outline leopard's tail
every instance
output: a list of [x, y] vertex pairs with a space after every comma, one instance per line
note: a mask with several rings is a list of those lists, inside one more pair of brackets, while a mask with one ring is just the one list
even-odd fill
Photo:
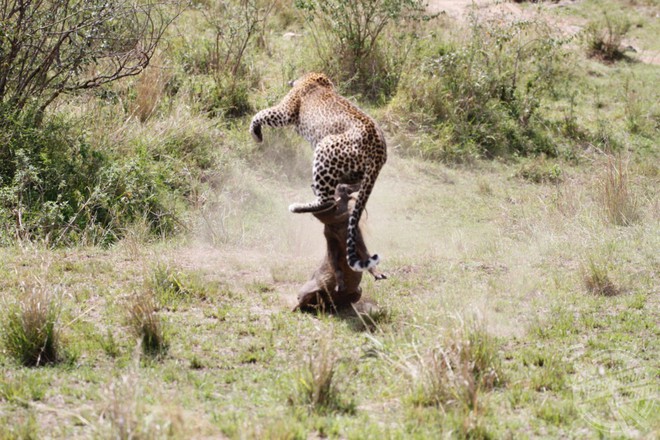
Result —
[[378, 173], [371, 173], [367, 172], [364, 176], [355, 204], [354, 208], [349, 218], [347, 240], [347, 258], [349, 266], [355, 271], [361, 272], [369, 270], [376, 266], [380, 261], [379, 256], [375, 254], [365, 260], [361, 260], [357, 253], [358, 227], [359, 222], [374, 185]]

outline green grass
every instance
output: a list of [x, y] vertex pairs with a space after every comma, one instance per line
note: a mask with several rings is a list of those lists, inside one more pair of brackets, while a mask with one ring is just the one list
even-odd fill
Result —
[[8, 354], [23, 365], [28, 366], [39, 366], [56, 363], [62, 360], [64, 355], [61, 339], [60, 305], [55, 287], [51, 291], [38, 286], [26, 288], [24, 285], [14, 303], [6, 303], [6, 313], [2, 328], [2, 338]]
[[[138, 251], [121, 243], [106, 251], [96, 248], [50, 250], [37, 246], [1, 248], [3, 297], [11, 299], [22, 282], [36, 273], [49, 286], [60, 285], [63, 304], [68, 349], [77, 354], [75, 362], [40, 370], [23, 369], [9, 356], [0, 357], [4, 377], [0, 405], [13, 433], [28, 429], [62, 438], [104, 432], [171, 433], [174, 438], [223, 435], [233, 438], [304, 438], [308, 436], [424, 438], [449, 435], [499, 438], [506, 435], [563, 436], [579, 431], [596, 436], [626, 428], [623, 436], [651, 435], [659, 424], [649, 406], [658, 404], [650, 393], [634, 420], [620, 418], [636, 409], [634, 400], [622, 400], [619, 413], [610, 411], [597, 400], [591, 408], [575, 397], [592, 389], [575, 387], [608, 350], [618, 349], [643, 380], [657, 368], [657, 299], [653, 293], [658, 230], [647, 204], [642, 204], [640, 221], [626, 227], [613, 225], [601, 216], [597, 187], [578, 183], [591, 177], [589, 168], [566, 165], [566, 179], [554, 184], [533, 183], [514, 177], [517, 165], [483, 163], [480, 169], [457, 169], [394, 157], [384, 171], [370, 205], [367, 243], [384, 255], [383, 269], [390, 277], [385, 281], [364, 280], [364, 291], [388, 313], [366, 332], [344, 317], [318, 317], [290, 312], [297, 290], [315, 268], [321, 249], [320, 227], [304, 216], [278, 217], [289, 198], [277, 196], [270, 209], [277, 222], [263, 227], [281, 233], [265, 240], [264, 229], [247, 230], [244, 244], [212, 246], [194, 239], [143, 244]], [[168, 352], [152, 361], [141, 357], [125, 319], [132, 291], [171, 290], [157, 312], [167, 332]], [[464, 389], [459, 375], [440, 383], [448, 391], [429, 395], [434, 405], [420, 405], [419, 390], [432, 383], [422, 375], [415, 378], [404, 372], [433, 352], [433, 346], [455, 356], [453, 367], [478, 381], [493, 363], [501, 382]], [[592, 295], [585, 287], [585, 255], [608, 255], [607, 276], [623, 290], [618, 296]], [[335, 393], [319, 401], [325, 383], [319, 375], [330, 372], [339, 385]], [[290, 252], [278, 250], [282, 234], [292, 241]], [[292, 194], [304, 197], [307, 191], [294, 183], [289, 187]], [[632, 185], [641, 192], [652, 182], [641, 179]], [[331, 344], [324, 362], [319, 340]], [[132, 418], [119, 413], [128, 407]]]

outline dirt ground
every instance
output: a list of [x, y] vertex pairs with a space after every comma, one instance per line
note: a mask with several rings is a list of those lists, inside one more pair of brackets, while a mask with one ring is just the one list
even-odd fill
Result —
[[[444, 14], [451, 18], [463, 21], [467, 19], [471, 13], [483, 16], [488, 16], [514, 20], [521, 19], [530, 19], [541, 16], [565, 35], [570, 36], [576, 35], [584, 29], [586, 21], [577, 17], [570, 17], [547, 13], [555, 8], [564, 8], [575, 4], [581, 0], [563, 0], [556, 2], [549, 2], [537, 7], [522, 7], [516, 3], [491, 0], [428, 0], [428, 12], [435, 14]], [[660, 52], [642, 48], [639, 42], [634, 39], [627, 39], [623, 41], [623, 46], [629, 46], [635, 49], [637, 58], [644, 63], [656, 65], [660, 65]]]

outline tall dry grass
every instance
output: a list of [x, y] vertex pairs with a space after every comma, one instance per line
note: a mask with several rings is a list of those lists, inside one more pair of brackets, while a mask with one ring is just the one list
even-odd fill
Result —
[[336, 376], [338, 365], [337, 355], [331, 347], [332, 335], [320, 338], [316, 351], [308, 356], [303, 366], [298, 373], [295, 394], [289, 397], [289, 403], [306, 407], [312, 412], [321, 413], [343, 412], [351, 413], [356, 410], [353, 402], [345, 399]]
[[25, 366], [38, 366], [60, 362], [63, 357], [59, 318], [60, 318], [61, 305], [57, 299], [54, 291], [41, 286], [29, 288], [23, 287], [20, 299], [15, 303], [8, 306], [6, 319], [3, 326], [2, 339], [9, 355]]
[[150, 293], [136, 293], [131, 300], [128, 306], [128, 316], [129, 324], [135, 336], [139, 338], [143, 353], [147, 355], [154, 356], [164, 354], [168, 348], [168, 344], [164, 335], [162, 322], [156, 308], [156, 304], [153, 297]]
[[161, 58], [152, 60], [151, 65], [143, 71], [137, 80], [135, 87], [135, 100], [132, 105], [132, 114], [136, 116], [141, 122], [145, 122], [153, 115], [159, 104], [163, 95], [166, 85], [170, 78], [170, 75], [166, 67], [160, 62]]
[[598, 183], [598, 195], [606, 220], [615, 225], [629, 226], [638, 220], [640, 216], [639, 205], [638, 200], [631, 188], [630, 175], [628, 168], [628, 162], [620, 156], [614, 157], [609, 157], [602, 175]]

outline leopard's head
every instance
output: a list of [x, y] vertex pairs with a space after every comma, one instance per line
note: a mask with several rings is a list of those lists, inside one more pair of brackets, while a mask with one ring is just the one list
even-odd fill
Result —
[[289, 85], [294, 88], [307, 89], [305, 88], [316, 86], [320, 86], [329, 88], [333, 88], [334, 86], [330, 80], [325, 74], [321, 73], [312, 72], [308, 73], [297, 79], [289, 82]]

